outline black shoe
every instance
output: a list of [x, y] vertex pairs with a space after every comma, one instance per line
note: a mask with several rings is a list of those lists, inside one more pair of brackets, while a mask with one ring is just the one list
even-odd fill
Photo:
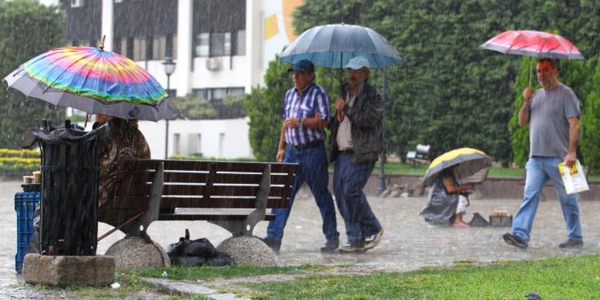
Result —
[[324, 246], [320, 248], [320, 251], [324, 253], [329, 253], [335, 251], [339, 246], [339, 240], [328, 240]]
[[281, 241], [276, 241], [270, 238], [267, 237], [263, 238], [258, 238], [274, 251], [277, 252], [279, 252], [281, 245]]
[[504, 241], [508, 244], [522, 249], [526, 249], [528, 246], [528, 242], [519, 237], [515, 235], [509, 233], [505, 233], [503, 236]]
[[583, 246], [583, 241], [580, 239], [568, 239], [567, 241], [560, 244], [559, 243], [559, 248], [579, 248]]

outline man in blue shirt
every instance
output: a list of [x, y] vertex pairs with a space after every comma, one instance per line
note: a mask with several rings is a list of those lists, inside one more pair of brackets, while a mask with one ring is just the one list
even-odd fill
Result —
[[276, 220], [268, 222], [267, 237], [262, 240], [275, 251], [279, 251], [285, 227], [297, 192], [304, 182], [308, 184], [319, 208], [323, 222], [322, 229], [326, 239], [325, 245], [321, 248], [321, 252], [331, 252], [337, 249], [339, 245], [339, 234], [337, 227], [334, 202], [328, 187], [328, 162], [324, 142], [326, 136], [325, 129], [329, 115], [329, 97], [323, 88], [315, 83], [315, 68], [312, 62], [308, 60], [299, 60], [287, 71], [293, 73], [294, 87], [285, 93], [282, 117], [283, 120], [276, 161], [290, 163], [298, 163], [299, 166], [289, 199], [289, 206], [284, 209], [271, 209], [276, 216]]

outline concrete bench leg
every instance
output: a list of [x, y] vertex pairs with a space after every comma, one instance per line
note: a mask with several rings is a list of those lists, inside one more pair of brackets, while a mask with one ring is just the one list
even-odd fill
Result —
[[229, 255], [237, 265], [252, 265], [273, 266], [277, 266], [275, 253], [263, 242], [256, 237], [248, 236], [235, 236], [225, 240], [217, 246], [217, 250], [229, 254]]

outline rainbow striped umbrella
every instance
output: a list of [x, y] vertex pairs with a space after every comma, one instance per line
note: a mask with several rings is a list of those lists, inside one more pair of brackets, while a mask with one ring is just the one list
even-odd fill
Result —
[[174, 119], [179, 115], [179, 111], [158, 82], [144, 69], [139, 66], [133, 61], [121, 55], [95, 47], [76, 47], [72, 46], [54, 49], [44, 53], [28, 61], [4, 78], [10, 87], [17, 89], [29, 97], [34, 97], [56, 105], [74, 108], [92, 114], [104, 114], [126, 119], [139, 119], [156, 121], [163, 119]]

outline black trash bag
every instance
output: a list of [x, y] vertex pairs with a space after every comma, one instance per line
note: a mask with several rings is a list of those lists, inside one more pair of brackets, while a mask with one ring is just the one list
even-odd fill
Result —
[[171, 244], [168, 248], [168, 255], [172, 265], [193, 266], [201, 266], [205, 265], [212, 266], [224, 266], [233, 264], [233, 261], [230, 256], [226, 253], [221, 252], [216, 249], [208, 239], [204, 238], [194, 240], [190, 240], [189, 230], [185, 229], [185, 237], [181, 237], [178, 243]]
[[474, 213], [474, 215], [471, 221], [468, 223], [470, 227], [489, 227], [490, 225], [490, 223], [482, 216], [478, 213]]

